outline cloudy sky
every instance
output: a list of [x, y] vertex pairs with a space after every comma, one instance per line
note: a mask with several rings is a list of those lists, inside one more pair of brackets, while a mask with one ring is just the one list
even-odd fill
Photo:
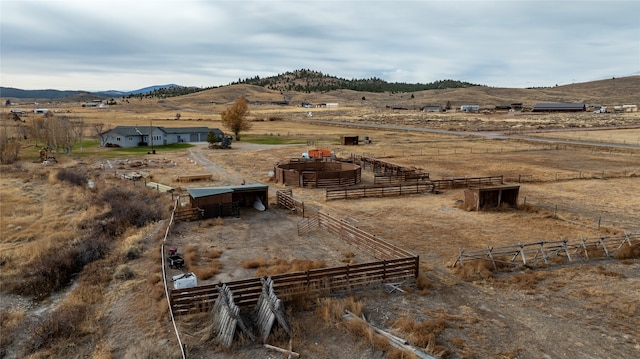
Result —
[[392, 82], [424, 83], [446, 79], [452, 79], [498, 87], [549, 86], [640, 74], [640, 1], [526, 1], [522, 0], [482, 1], [380, 1], [372, 0], [330, 1], [286, 1], [110, 0], [0, 0], [0, 82], [2, 86], [26, 89], [103, 90], [132, 90], [152, 85], [175, 84], [201, 87], [218, 86], [249, 77], [266, 77], [305, 68], [348, 79], [377, 77]]

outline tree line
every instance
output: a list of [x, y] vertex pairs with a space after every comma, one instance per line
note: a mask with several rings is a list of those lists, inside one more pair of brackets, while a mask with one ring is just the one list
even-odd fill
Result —
[[236, 82], [233, 82], [229, 85], [238, 84], [246, 84], [255, 85], [268, 88], [272, 90], [304, 92], [324, 92], [341, 89], [346, 89], [364, 92], [389, 92], [393, 93], [406, 92], [412, 92], [437, 89], [473, 87], [479, 85], [466, 82], [448, 79], [423, 84], [419, 83], [389, 82], [376, 77], [365, 79], [347, 79], [326, 75], [321, 72], [305, 69], [301, 69], [265, 78], [261, 78], [257, 76], [245, 79], [240, 79]]

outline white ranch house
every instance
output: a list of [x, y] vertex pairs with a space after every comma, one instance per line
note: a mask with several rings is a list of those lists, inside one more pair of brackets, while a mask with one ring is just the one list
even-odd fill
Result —
[[157, 126], [118, 126], [99, 134], [100, 147], [118, 147], [155, 146], [189, 142], [206, 142], [208, 133], [213, 130], [220, 140], [225, 135], [222, 131], [216, 128], [198, 127], [192, 127], [168, 128]]

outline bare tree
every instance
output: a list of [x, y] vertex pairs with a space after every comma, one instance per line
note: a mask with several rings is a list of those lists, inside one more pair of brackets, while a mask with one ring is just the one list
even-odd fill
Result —
[[100, 146], [104, 146], [106, 139], [105, 132], [107, 131], [106, 127], [104, 123], [95, 123], [91, 125], [94, 133], [98, 138], [100, 142]]
[[249, 114], [247, 101], [242, 97], [236, 100], [233, 104], [222, 111], [221, 116], [223, 125], [228, 129], [234, 133], [236, 140], [240, 140], [239, 132], [250, 129], [251, 125], [244, 117]]

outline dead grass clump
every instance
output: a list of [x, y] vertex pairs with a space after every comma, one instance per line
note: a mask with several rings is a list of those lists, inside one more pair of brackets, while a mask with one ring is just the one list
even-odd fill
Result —
[[316, 311], [317, 315], [326, 322], [330, 323], [334, 323], [342, 321], [342, 316], [348, 311], [359, 317], [364, 313], [364, 306], [356, 297], [338, 298], [329, 298], [325, 297], [318, 300]]
[[501, 279], [497, 279], [496, 282], [497, 286], [502, 287], [516, 288], [522, 290], [534, 291], [538, 289], [539, 283], [551, 276], [551, 272], [533, 271], [528, 269], [523, 272], [513, 275], [508, 276], [507, 278]]
[[222, 254], [223, 252], [220, 250], [215, 249], [213, 250], [208, 251], [207, 256], [207, 257], [211, 259], [215, 259], [219, 258]]
[[67, 341], [73, 338], [81, 337], [83, 324], [89, 312], [89, 305], [80, 303], [70, 304], [65, 304], [61, 305], [47, 315], [41, 318], [37, 324], [34, 330], [30, 332], [30, 336], [28, 337], [26, 346], [27, 350], [34, 351], [52, 346], [59, 341]]
[[[25, 323], [26, 314], [24, 310], [3, 309], [0, 313], [0, 348], [6, 348], [17, 339], [17, 333], [19, 332], [19, 328]], [[6, 356], [5, 349], [0, 349], [0, 356]]]
[[453, 274], [457, 276], [461, 279], [465, 281], [471, 281], [486, 280], [494, 277], [493, 269], [493, 265], [490, 261], [482, 260], [473, 260], [464, 262], [464, 267], [460, 266], [457, 266], [452, 269]]
[[348, 253], [343, 253], [343, 257], [340, 261], [348, 265], [354, 264], [356, 263], [355, 258], [355, 254], [352, 252], [346, 252]]
[[129, 280], [135, 278], [135, 273], [130, 267], [125, 264], [122, 264], [117, 267], [115, 272], [114, 274], [114, 278], [124, 281]]
[[629, 244], [625, 242], [621, 248], [617, 251], [616, 258], [620, 260], [631, 259], [635, 259], [640, 258], [640, 243], [637, 243], [631, 246]]
[[158, 345], [156, 341], [152, 340], [144, 340], [139, 342], [134, 346], [129, 346], [127, 350], [124, 354], [124, 359], [134, 359], [157, 358], [173, 358], [180, 357], [181, 353], [179, 349], [176, 349], [176, 345], [164, 345], [162, 346]]
[[192, 271], [197, 265], [200, 258], [200, 257], [197, 251], [197, 247], [192, 245], [187, 245], [185, 247], [183, 255], [184, 263], [187, 268], [188, 269]]
[[609, 277], [621, 278], [625, 278], [625, 274], [609, 270], [605, 268], [601, 265], [598, 265], [595, 269], [599, 275], [600, 274]]
[[214, 259], [219, 257], [222, 252], [216, 250], [207, 253], [206, 257], [212, 260], [205, 265], [201, 265], [200, 262], [202, 258], [199, 253], [197, 246], [187, 245], [185, 248], [183, 256], [186, 268], [195, 274], [198, 279], [204, 280], [209, 279], [220, 273], [223, 266], [221, 262]]
[[408, 342], [417, 347], [424, 348], [428, 352], [437, 356], [442, 357], [448, 355], [448, 349], [437, 343], [437, 336], [443, 333], [447, 326], [447, 323], [451, 318], [446, 311], [442, 310], [436, 314], [435, 319], [419, 322], [414, 319], [407, 316], [406, 315], [392, 321], [390, 325], [405, 334], [405, 338]]
[[415, 281], [415, 286], [418, 290], [420, 295], [426, 295], [429, 293], [429, 289], [432, 287], [432, 283], [430, 281], [424, 273], [424, 272], [420, 271]]
[[258, 258], [246, 260], [242, 262], [242, 267], [246, 269], [256, 269], [255, 276], [260, 277], [284, 273], [288, 273], [322, 268], [326, 268], [326, 262], [318, 260], [294, 259], [290, 261], [284, 259], [276, 258], [269, 260], [259, 256]]
[[242, 263], [242, 267], [246, 269], [256, 269], [258, 268], [267, 266], [268, 261], [264, 258], [263, 257], [259, 257], [255, 259], [244, 260]]

